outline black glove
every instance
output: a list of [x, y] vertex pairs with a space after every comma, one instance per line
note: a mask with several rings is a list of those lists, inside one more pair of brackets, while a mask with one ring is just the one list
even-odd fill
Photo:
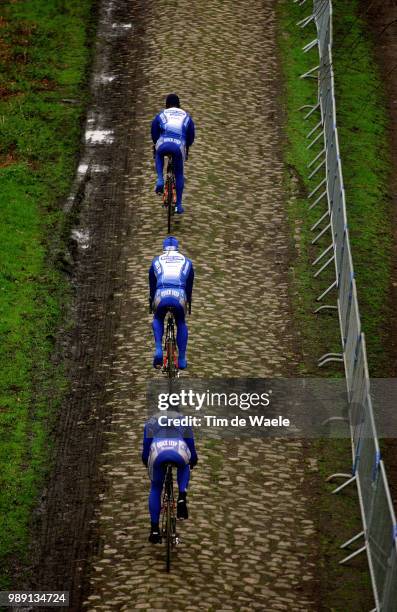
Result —
[[152, 313], [153, 311], [153, 305], [152, 300], [149, 296], [149, 313]]
[[155, 159], [156, 155], [156, 147], [154, 144], [152, 148], [153, 154], [153, 159]]
[[148, 462], [143, 456], [142, 454], [142, 461], [145, 467], [149, 466], [148, 465]]
[[196, 456], [194, 459], [192, 458], [189, 463], [191, 469], [192, 469], [196, 466], [198, 462], [198, 458]]
[[190, 316], [191, 314], [191, 301], [189, 301], [188, 306], [188, 312]]
[[186, 146], [186, 151], [185, 160], [187, 161], [189, 157], [189, 147]]

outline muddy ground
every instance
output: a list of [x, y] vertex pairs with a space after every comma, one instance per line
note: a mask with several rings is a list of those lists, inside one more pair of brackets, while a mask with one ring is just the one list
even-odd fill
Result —
[[[392, 164], [390, 178], [390, 198], [393, 222], [394, 247], [393, 252], [393, 271], [390, 292], [391, 310], [390, 335], [391, 347], [390, 351], [391, 359], [390, 370], [385, 376], [397, 376], [397, 238], [397, 4], [396, 0], [375, 0], [371, 2], [361, 2], [361, 14], [366, 19], [369, 30], [373, 38], [377, 61], [383, 78], [386, 92], [386, 100], [389, 119], [389, 140]], [[394, 505], [397, 508], [397, 440], [387, 440], [384, 446], [384, 457]]]

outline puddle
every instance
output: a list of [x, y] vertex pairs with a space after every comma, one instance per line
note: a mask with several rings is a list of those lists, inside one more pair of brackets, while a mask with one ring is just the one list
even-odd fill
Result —
[[95, 78], [96, 82], [103, 84], [104, 84], [110, 83], [118, 77], [110, 75], [105, 74], [101, 74]]
[[97, 164], [93, 164], [91, 167], [91, 172], [98, 173], [106, 172], [109, 171], [109, 167], [105, 165]]
[[73, 229], [71, 233], [72, 238], [76, 241], [79, 247], [84, 250], [90, 247], [90, 235], [88, 231], [89, 230]]
[[132, 28], [132, 24], [131, 23], [125, 24], [113, 23], [112, 26], [112, 28], [116, 28], [123, 29], [127, 30]]
[[114, 141], [113, 130], [95, 129], [88, 129], [85, 133], [85, 139], [88, 144], [110, 144]]

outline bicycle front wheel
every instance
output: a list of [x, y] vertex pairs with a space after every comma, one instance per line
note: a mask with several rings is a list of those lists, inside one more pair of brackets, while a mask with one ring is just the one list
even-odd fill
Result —
[[172, 537], [173, 536], [172, 529], [172, 524], [171, 503], [169, 499], [167, 507], [166, 526], [166, 571], [170, 573], [171, 563]]
[[174, 359], [174, 352], [175, 350], [172, 338], [170, 338], [167, 344], [167, 352], [168, 370], [168, 374], [169, 378], [174, 378], [176, 375], [176, 371]]
[[169, 177], [167, 180], [168, 186], [168, 200], [167, 205], [168, 225], [168, 234], [172, 233], [171, 232], [171, 221], [173, 202], [172, 181]]

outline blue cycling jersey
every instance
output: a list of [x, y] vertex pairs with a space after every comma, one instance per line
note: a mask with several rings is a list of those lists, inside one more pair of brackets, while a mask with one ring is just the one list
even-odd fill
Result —
[[[178, 453], [184, 460], [187, 464], [190, 460], [197, 462], [197, 454], [194, 441], [193, 432], [191, 427], [169, 425], [165, 426], [158, 423], [158, 417], [155, 415], [146, 422], [144, 429], [142, 460], [147, 463], [153, 446], [156, 457], [163, 451], [167, 451], [172, 450]], [[167, 422], [172, 422], [172, 416], [180, 421], [182, 415], [179, 413], [167, 411]], [[162, 412], [161, 416], [165, 415]]]
[[193, 144], [195, 135], [195, 128], [194, 123], [190, 115], [182, 109], [177, 107], [173, 107], [164, 110], [156, 115], [152, 122], [151, 133], [153, 142], [158, 146], [164, 142], [173, 142], [185, 145], [189, 147]]
[[184, 292], [187, 301], [190, 302], [192, 297], [192, 292], [194, 277], [194, 268], [191, 260], [175, 250], [171, 249], [165, 251], [163, 254], [153, 259], [149, 272], [150, 297], [153, 302], [157, 290], [173, 290], [178, 292], [177, 299], [184, 296], [179, 296], [179, 292]]

